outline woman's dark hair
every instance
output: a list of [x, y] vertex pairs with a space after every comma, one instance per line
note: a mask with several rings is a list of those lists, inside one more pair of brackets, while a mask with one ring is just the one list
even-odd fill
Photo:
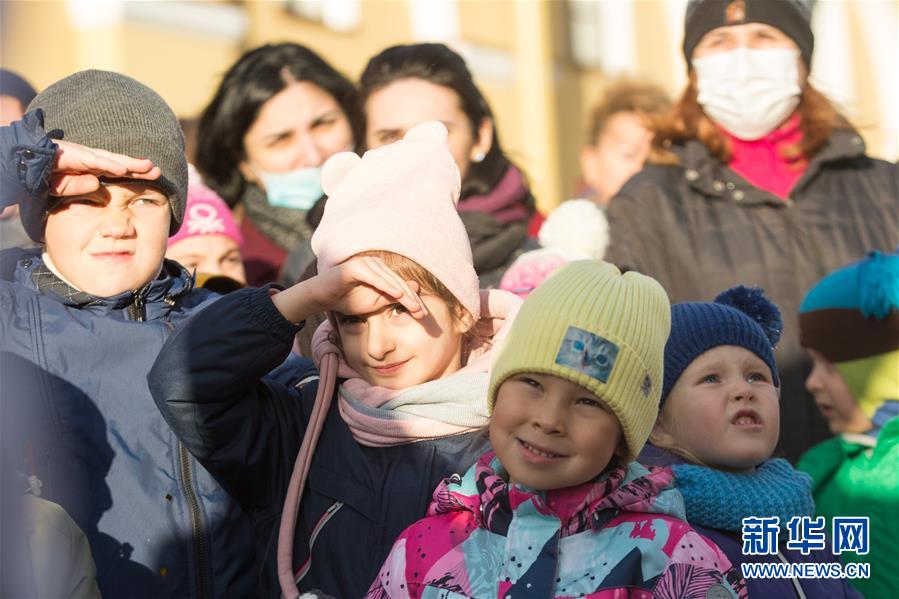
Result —
[[479, 127], [485, 117], [494, 123], [491, 147], [482, 162], [470, 164], [461, 188], [460, 200], [475, 195], [487, 194], [498, 184], [511, 164], [502, 149], [491, 109], [475, 83], [463, 58], [444, 44], [433, 43], [392, 46], [370, 59], [360, 78], [359, 85], [360, 121], [358, 129], [361, 133], [359, 137], [360, 145], [364, 145], [365, 117], [364, 105], [373, 93], [398, 80], [413, 78], [424, 80], [453, 90], [459, 98], [462, 110], [468, 118], [474, 138], [478, 139]]
[[[232, 207], [241, 199], [246, 183], [237, 165], [246, 157], [243, 142], [244, 135], [256, 119], [261, 108], [265, 103], [292, 83], [304, 81], [314, 84], [332, 96], [340, 106], [351, 124], [358, 121], [354, 114], [357, 105], [355, 88], [351, 82], [311, 50], [294, 43], [265, 44], [246, 52], [226, 73], [212, 100], [200, 117], [198, 136], [196, 165], [207, 183]], [[354, 129], [354, 139], [360, 137]]]

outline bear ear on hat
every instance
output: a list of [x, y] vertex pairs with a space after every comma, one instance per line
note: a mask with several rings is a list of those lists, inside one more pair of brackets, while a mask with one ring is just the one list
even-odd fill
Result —
[[408, 130], [403, 139], [428, 142], [439, 145], [447, 144], [448, 134], [446, 126], [442, 123], [438, 121], [427, 121], [414, 126]]
[[350, 171], [352, 171], [361, 160], [359, 156], [353, 152], [342, 152], [334, 155], [325, 162], [322, 170], [321, 181], [322, 189], [327, 196], [332, 196]]

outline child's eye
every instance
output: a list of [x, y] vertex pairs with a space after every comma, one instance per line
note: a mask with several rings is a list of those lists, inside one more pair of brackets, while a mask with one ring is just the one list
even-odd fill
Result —
[[704, 376], [700, 379], [700, 383], [716, 383], [720, 381], [720, 377], [716, 374], [709, 374]]
[[758, 372], [750, 373], [747, 379], [750, 382], [769, 382], [767, 377], [764, 373]]
[[605, 410], [605, 405], [598, 401], [592, 398], [579, 398], [577, 401], [578, 404], [584, 405], [601, 409]]
[[148, 197], [142, 197], [136, 199], [132, 201], [132, 205], [143, 207], [155, 207], [163, 205], [167, 201], [158, 198]]
[[59, 207], [65, 207], [77, 205], [82, 206], [91, 206], [102, 207], [105, 203], [95, 198], [85, 197], [76, 197], [72, 198], [67, 198], [59, 203]]
[[401, 315], [408, 314], [408, 309], [403, 305], [399, 303], [395, 303], [390, 306], [390, 312], [391, 316], [397, 316]]
[[521, 382], [535, 389], [540, 390], [542, 389], [542, 385], [534, 379], [526, 376], [522, 376], [517, 379]]
[[345, 325], [349, 325], [362, 323], [365, 321], [362, 317], [355, 315], [339, 315], [337, 319], [339, 323]]

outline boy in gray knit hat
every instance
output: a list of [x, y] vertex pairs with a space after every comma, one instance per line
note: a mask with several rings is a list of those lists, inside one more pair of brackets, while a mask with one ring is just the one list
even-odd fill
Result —
[[42, 246], [34, 250], [12, 249], [0, 253], [0, 350], [36, 364], [43, 379], [40, 396], [28, 399], [45, 412], [46, 427], [32, 435], [19, 463], [36, 493], [62, 505], [87, 535], [97, 567], [98, 584], [104, 597], [200, 597], [249, 596], [257, 594], [251, 523], [223, 489], [186, 451], [157, 411], [145, 378], [169, 332], [183, 319], [215, 298], [208, 292], [194, 288], [192, 276], [176, 263], [164, 259], [167, 240], [181, 226], [186, 198], [187, 172], [183, 136], [174, 113], [157, 93], [128, 76], [91, 69], [61, 79], [36, 96], [22, 120], [0, 129], [0, 207], [18, 203], [25, 231]]

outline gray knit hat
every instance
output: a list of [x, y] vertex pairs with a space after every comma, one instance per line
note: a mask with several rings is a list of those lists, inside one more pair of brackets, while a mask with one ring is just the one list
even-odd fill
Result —
[[[61, 134], [52, 136], [87, 146], [139, 158], [149, 158], [162, 172], [160, 178], [151, 182], [168, 196], [172, 215], [170, 235], [176, 233], [181, 225], [185, 208], [188, 177], [183, 134], [174, 112], [158, 94], [149, 87], [129, 77], [118, 73], [98, 70], [85, 70], [69, 76], [51, 85], [35, 97], [28, 107], [27, 113], [41, 108], [44, 115], [44, 130], [49, 133], [58, 130]], [[43, 238], [43, 222], [40, 231], [27, 231], [33, 239]]]

